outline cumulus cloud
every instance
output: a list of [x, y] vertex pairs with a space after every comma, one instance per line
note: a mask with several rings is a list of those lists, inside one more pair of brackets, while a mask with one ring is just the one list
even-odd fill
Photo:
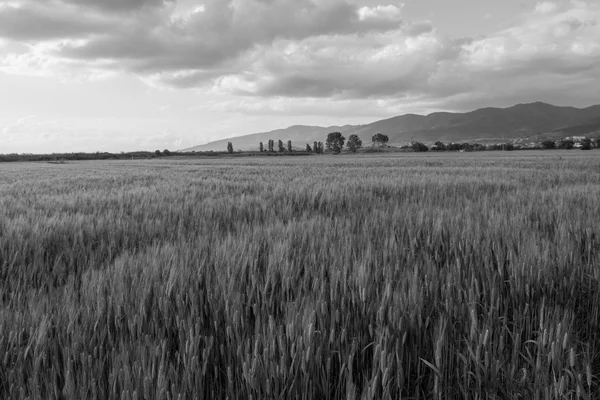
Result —
[[598, 88], [600, 52], [600, 4], [594, 1], [540, 2], [508, 28], [483, 37], [460, 39], [445, 37], [428, 21], [405, 21], [401, 7], [383, 4], [367, 6], [345, 0], [208, 0], [184, 11], [172, 0], [21, 0], [12, 3], [0, 2], [0, 38], [27, 44], [30, 52], [0, 59], [0, 70], [15, 72], [19, 64], [29, 64], [29, 70], [126, 72], [136, 74], [149, 84], [177, 88], [203, 88], [217, 93], [268, 99], [305, 99], [330, 98], [340, 101], [363, 99], [389, 99], [394, 105], [406, 103], [459, 105], [472, 99], [514, 97], [519, 90], [542, 94], [582, 90], [584, 95]]
[[391, 33], [349, 37], [341, 36], [308, 38], [300, 42], [292, 41], [278, 41], [255, 57], [252, 72], [227, 76], [218, 81], [217, 85], [225, 91], [232, 91], [240, 94], [300, 97], [325, 97], [338, 96], [344, 98], [354, 97], [387, 96], [418, 91], [425, 86], [439, 63], [458, 56], [460, 48], [451, 41], [427, 34], [417, 36], [407, 35], [402, 29]]

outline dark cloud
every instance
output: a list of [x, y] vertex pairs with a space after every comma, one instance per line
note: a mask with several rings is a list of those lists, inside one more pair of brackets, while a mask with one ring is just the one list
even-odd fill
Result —
[[210, 0], [195, 12], [179, 18], [166, 18], [157, 25], [140, 24], [138, 19], [124, 28], [78, 45], [66, 44], [59, 50], [59, 54], [68, 58], [87, 59], [109, 59], [124, 60], [134, 71], [170, 71], [180, 69], [202, 69], [218, 66], [258, 46], [267, 46], [277, 40], [286, 39], [295, 40], [324, 35], [347, 35], [359, 33], [389, 31], [397, 28], [402, 22], [396, 18], [361, 18], [356, 7], [344, 1], [326, 1], [317, 3], [309, 0], [254, 0], [238, 1]]
[[[21, 0], [17, 6], [0, 7], [0, 37], [31, 45], [37, 59], [48, 57], [55, 64], [62, 62], [86, 68], [135, 73], [151, 83], [178, 88], [207, 87], [222, 93], [259, 97], [356, 99], [369, 98], [400, 98], [445, 103], [465, 101], [468, 96], [475, 98], [501, 96], [508, 98], [524, 88], [533, 93], [580, 90], [583, 81], [598, 90], [598, 65], [600, 61], [600, 6], [595, 2], [544, 3], [515, 22], [514, 26], [484, 37], [451, 40], [440, 34], [429, 21], [404, 21], [401, 16], [401, 8], [391, 5], [361, 6], [348, 0], [206, 0], [194, 10], [183, 11], [171, 0]], [[51, 46], [36, 48], [36, 42], [53, 41]], [[75, 40], [55, 42], [65, 38]]]
[[66, 38], [76, 38], [109, 30], [113, 25], [105, 19], [95, 16], [83, 17], [71, 9], [58, 9], [45, 4], [39, 4], [27, 4], [21, 7], [9, 6], [0, 6], [0, 37], [21, 41], [39, 41]]

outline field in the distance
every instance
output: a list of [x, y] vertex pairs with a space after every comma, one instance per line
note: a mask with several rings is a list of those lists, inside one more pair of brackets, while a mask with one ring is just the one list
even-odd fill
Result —
[[245, 398], [362, 399], [519, 399], [600, 398], [600, 151], [531, 152], [527, 153], [399, 154], [380, 156], [330, 156], [16, 164], [0, 164], [0, 399], [241, 399]]

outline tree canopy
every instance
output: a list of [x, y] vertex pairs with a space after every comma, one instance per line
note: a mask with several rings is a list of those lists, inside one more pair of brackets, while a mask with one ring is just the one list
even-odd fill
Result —
[[388, 136], [381, 133], [378, 133], [372, 137], [372, 140], [373, 144], [378, 144], [376, 145], [382, 146], [388, 143], [389, 139], [389, 137]]
[[349, 136], [347, 144], [347, 147], [351, 152], [356, 153], [357, 149], [361, 148], [362, 146], [362, 142], [360, 138], [355, 134], [353, 134]]
[[343, 147], [345, 142], [345, 137], [339, 132], [332, 132], [328, 134], [326, 141], [326, 147], [328, 151], [332, 151], [336, 153], [339, 153]]

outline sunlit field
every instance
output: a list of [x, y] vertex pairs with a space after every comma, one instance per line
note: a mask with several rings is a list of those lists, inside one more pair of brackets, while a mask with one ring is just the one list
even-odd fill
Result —
[[600, 151], [539, 151], [436, 154], [407, 154], [74, 162], [63, 164], [33, 163], [0, 164], [0, 399], [600, 399]]

